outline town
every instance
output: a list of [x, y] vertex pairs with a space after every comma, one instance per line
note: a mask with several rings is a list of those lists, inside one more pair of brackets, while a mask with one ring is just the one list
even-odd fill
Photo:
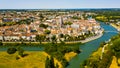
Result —
[[51, 41], [51, 39], [54, 35], [57, 38], [56, 41], [75, 41], [84, 40], [88, 37], [95, 36], [101, 34], [102, 34], [103, 30], [100, 25], [96, 20], [91, 17], [87, 17], [87, 18], [85, 17], [95, 13], [86, 13], [79, 11], [74, 11], [76, 12], [70, 11], [58, 11], [40, 10], [33, 11], [28, 10], [30, 11], [1, 11], [0, 14], [0, 41], [32, 41], [32, 42], [39, 41], [36, 38], [38, 35], [43, 37], [46, 39], [42, 39], [42, 42]]
[[120, 0], [66, 0], [1, 0], [0, 3], [0, 68], [120, 68]]

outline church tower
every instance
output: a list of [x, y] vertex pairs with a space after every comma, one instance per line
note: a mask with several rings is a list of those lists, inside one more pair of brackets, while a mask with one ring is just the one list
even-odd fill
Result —
[[62, 16], [60, 18], [60, 23], [59, 21], [60, 25], [60, 28], [62, 28], [64, 24]]

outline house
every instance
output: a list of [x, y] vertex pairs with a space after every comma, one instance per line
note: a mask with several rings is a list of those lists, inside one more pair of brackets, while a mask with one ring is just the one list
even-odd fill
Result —
[[3, 41], [3, 36], [0, 36], [0, 41]]

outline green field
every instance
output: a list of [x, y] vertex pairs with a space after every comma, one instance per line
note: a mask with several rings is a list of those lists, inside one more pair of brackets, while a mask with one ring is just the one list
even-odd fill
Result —
[[16, 56], [18, 56], [18, 55], [17, 51], [16, 53], [11, 55], [7, 54], [7, 52], [0, 52], [0, 68], [45, 68], [45, 63], [46, 57], [45, 52], [35, 51], [28, 51], [30, 52], [26, 51], [25, 54], [29, 54], [27, 56], [23, 57], [19, 58], [21, 59], [16, 60]]

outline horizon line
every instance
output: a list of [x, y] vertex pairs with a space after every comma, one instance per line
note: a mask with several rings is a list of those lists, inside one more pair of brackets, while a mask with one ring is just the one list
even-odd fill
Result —
[[9, 9], [13, 10], [12, 9], [14, 10], [15, 9], [29, 9], [27, 10], [32, 9], [120, 9], [120, 8], [0, 8], [0, 10]]

